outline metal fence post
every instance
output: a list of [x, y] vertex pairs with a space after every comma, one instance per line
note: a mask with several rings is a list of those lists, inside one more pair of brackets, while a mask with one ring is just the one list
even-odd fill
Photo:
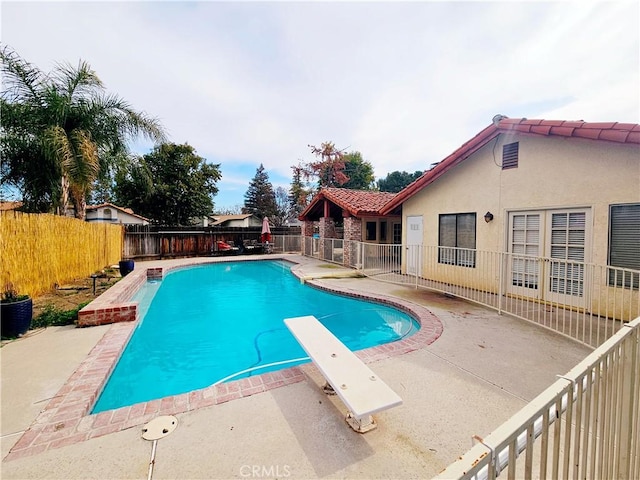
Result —
[[504, 263], [506, 256], [503, 252], [499, 252], [499, 275], [498, 298], [498, 314], [501, 315], [502, 313], [503, 298], [504, 292], [504, 272], [506, 267]]
[[637, 382], [639, 381], [637, 368], [638, 364], [638, 333], [637, 328], [627, 327], [633, 330], [621, 344], [622, 364], [623, 372], [621, 390], [621, 416], [619, 426], [619, 443], [617, 463], [617, 478], [624, 479], [629, 478], [633, 478], [633, 473], [630, 468], [631, 463], [633, 439], [632, 434], [633, 430], [634, 412], [634, 407], [637, 407], [637, 402], [634, 406], [634, 393], [636, 389]]

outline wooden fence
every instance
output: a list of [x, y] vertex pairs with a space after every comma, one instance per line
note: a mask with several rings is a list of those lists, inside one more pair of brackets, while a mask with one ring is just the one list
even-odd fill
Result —
[[123, 250], [123, 226], [98, 223], [89, 223], [73, 218], [44, 214], [27, 214], [10, 211], [0, 213], [0, 288], [4, 291], [10, 283], [21, 294], [36, 296], [52, 289], [56, 284], [61, 285], [76, 278], [87, 276], [109, 265], [118, 264]]
[[[200, 256], [209, 256], [224, 253], [219, 251], [217, 243], [219, 241], [230, 243], [241, 248], [247, 242], [260, 243], [261, 235], [261, 227], [169, 227], [130, 225], [125, 227], [124, 248], [124, 258], [140, 260]], [[272, 235], [300, 235], [300, 228], [272, 228]]]

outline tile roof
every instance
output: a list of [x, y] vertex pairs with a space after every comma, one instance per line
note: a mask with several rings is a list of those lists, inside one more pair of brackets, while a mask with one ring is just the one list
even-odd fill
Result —
[[551, 136], [556, 136], [582, 138], [620, 143], [640, 144], [640, 125], [629, 123], [608, 122], [592, 123], [581, 121], [543, 120], [535, 120], [503, 118], [495, 128], [501, 132], [514, 131], [522, 133]]
[[326, 199], [343, 209], [347, 211], [352, 215], [358, 217], [365, 215], [379, 215], [380, 209], [392, 200], [398, 194], [394, 193], [358, 190], [330, 187], [325, 187], [317, 194], [301, 214], [299, 218], [301, 219], [309, 214], [318, 204], [321, 200]]
[[0, 211], [8, 211], [17, 209], [23, 206], [23, 202], [19, 201], [4, 201], [0, 202]]
[[567, 137], [626, 144], [640, 145], [640, 125], [631, 123], [607, 122], [594, 123], [579, 121], [520, 119], [509, 118], [505, 117], [485, 128], [474, 137], [465, 143], [430, 170], [399, 192], [396, 197], [382, 208], [381, 213], [388, 214], [417, 192], [466, 159], [493, 139], [501, 134], [513, 132], [530, 136], [548, 136]]

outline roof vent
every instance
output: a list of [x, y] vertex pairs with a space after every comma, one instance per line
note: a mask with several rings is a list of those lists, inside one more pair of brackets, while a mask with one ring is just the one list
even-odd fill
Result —
[[507, 116], [500, 114], [496, 114], [492, 119], [493, 124], [496, 128], [497, 127], [500, 121], [508, 118]]

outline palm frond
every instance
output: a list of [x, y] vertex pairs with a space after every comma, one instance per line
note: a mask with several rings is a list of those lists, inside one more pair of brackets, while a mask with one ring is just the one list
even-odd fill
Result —
[[147, 115], [143, 112], [136, 112], [127, 101], [115, 95], [110, 95], [101, 95], [92, 99], [93, 101], [92, 109], [96, 111], [100, 110], [104, 113], [105, 117], [112, 117], [121, 135], [129, 138], [133, 138], [141, 135], [146, 138], [160, 143], [166, 141], [167, 135], [158, 119]]
[[42, 146], [44, 155], [59, 165], [62, 166], [72, 161], [73, 153], [73, 149], [65, 130], [61, 127], [56, 125], [46, 129], [43, 136], [43, 142]]
[[104, 85], [96, 73], [86, 61], [80, 60], [77, 66], [74, 66], [69, 63], [58, 63], [51, 75], [52, 83], [58, 92], [67, 96], [70, 100], [87, 97], [94, 95], [96, 91], [100, 91], [104, 89]]
[[41, 103], [40, 94], [48, 79], [47, 75], [35, 66], [23, 59], [9, 46], [5, 45], [0, 50], [0, 60], [2, 64], [3, 82], [5, 88], [2, 92], [2, 97], [10, 102], [21, 101], [26, 101], [34, 103]]
[[97, 178], [100, 170], [100, 163], [97, 149], [88, 132], [79, 129], [75, 129], [69, 133], [69, 138], [73, 151], [73, 155], [65, 160], [63, 167], [73, 188], [85, 191], [90, 187]]

